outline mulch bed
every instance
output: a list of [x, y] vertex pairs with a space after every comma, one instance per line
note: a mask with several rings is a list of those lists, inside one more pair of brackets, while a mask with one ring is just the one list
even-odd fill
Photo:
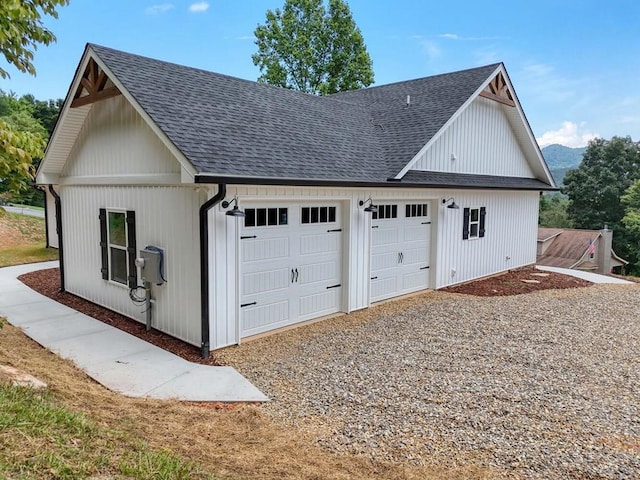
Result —
[[538, 270], [534, 267], [525, 267], [487, 278], [459, 285], [444, 288], [439, 290], [444, 292], [457, 293], [479, 296], [502, 296], [524, 294], [540, 290], [577, 288], [591, 286], [592, 282], [566, 275]]
[[220, 365], [213, 355], [206, 359], [201, 358], [198, 348], [166, 334], [155, 330], [147, 331], [145, 325], [129, 318], [76, 296], [67, 292], [63, 293], [59, 291], [60, 287], [59, 268], [50, 269], [37, 271], [25, 274], [18, 277], [22, 282], [37, 292], [107, 324], [133, 335], [192, 362], [207, 365]]
[[[191, 362], [208, 365], [221, 365], [212, 354], [208, 359], [202, 359], [198, 348], [156, 330], [147, 331], [145, 325], [129, 318], [69, 293], [60, 293], [59, 268], [55, 268], [23, 274], [19, 278], [22, 282], [34, 290], [58, 302], [96, 319], [173, 353]], [[539, 290], [587, 287], [593, 283], [577, 278], [550, 272], [542, 272], [532, 267], [527, 267], [484, 279], [441, 289], [440, 291], [481, 296], [498, 296], [522, 294]], [[521, 280], [533, 280], [539, 283], [528, 283]], [[542, 277], [538, 274], [549, 274]]]

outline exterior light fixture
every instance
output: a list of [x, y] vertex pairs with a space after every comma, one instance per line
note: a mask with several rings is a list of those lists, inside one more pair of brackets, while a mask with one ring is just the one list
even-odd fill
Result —
[[369, 205], [363, 209], [365, 212], [372, 213], [376, 213], [378, 212], [378, 208], [372, 202], [372, 201], [371, 197], [364, 201], [359, 201], [359, 205], [362, 206], [369, 202]]
[[245, 216], [245, 212], [239, 209], [238, 206], [238, 202], [237, 197], [235, 197], [230, 201], [223, 201], [221, 205], [222, 205], [222, 208], [227, 208], [232, 204], [234, 204], [234, 208], [232, 210], [228, 210], [225, 214], [225, 215], [235, 217], [243, 217]]
[[443, 205], [449, 203], [447, 206], [448, 209], [457, 209], [461, 208], [455, 203], [455, 201], [453, 197], [451, 197], [447, 199], [443, 199], [442, 202]]

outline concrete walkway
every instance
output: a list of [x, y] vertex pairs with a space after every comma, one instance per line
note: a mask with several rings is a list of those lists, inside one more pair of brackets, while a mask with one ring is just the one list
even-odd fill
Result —
[[540, 270], [573, 276], [579, 278], [598, 284], [629, 284], [633, 283], [626, 280], [594, 273], [571, 269], [547, 266], [537, 266], [536, 268]]
[[13, 213], [31, 216], [42, 218], [46, 217], [45, 216], [44, 210], [37, 209], [33, 209], [28, 207], [15, 207], [4, 205], [6, 206], [0, 206], [0, 208], [4, 208], [4, 210], [8, 212]]
[[188, 401], [220, 401], [225, 402], [268, 401], [268, 398], [232, 367], [216, 367], [191, 363], [169, 352], [54, 301], [32, 290], [16, 279], [21, 274], [42, 269], [58, 267], [58, 261], [35, 264], [0, 268], [0, 316], [6, 317], [9, 323], [22, 329], [25, 334], [44, 347], [64, 358], [70, 360], [95, 380], [111, 390], [130, 397], [146, 397], [158, 399], [176, 399]]

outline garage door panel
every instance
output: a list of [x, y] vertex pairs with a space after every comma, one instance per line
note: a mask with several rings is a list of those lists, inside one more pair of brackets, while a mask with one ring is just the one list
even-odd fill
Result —
[[372, 256], [372, 271], [377, 271], [389, 268], [395, 268], [398, 264], [398, 252], [394, 251], [390, 252], [382, 253]]
[[290, 254], [290, 243], [288, 236], [279, 236], [271, 238], [259, 238], [242, 240], [242, 257], [244, 263], [257, 262], [273, 259], [279, 259], [288, 258]]
[[397, 215], [388, 215], [388, 211], [383, 211], [384, 219], [372, 219], [372, 238], [370, 300], [374, 302], [427, 288], [429, 284], [429, 273], [431, 224], [428, 214], [429, 209], [427, 203], [408, 203], [398, 202], [397, 207]]
[[[340, 222], [341, 214], [338, 202], [305, 202], [301, 204], [264, 205], [246, 206], [248, 210], [257, 212], [255, 217], [242, 225], [240, 245], [240, 298], [241, 336], [246, 337], [339, 311], [342, 303], [341, 285], [342, 271], [342, 247], [343, 235]], [[271, 220], [265, 217], [261, 220], [257, 215], [263, 211], [268, 212], [272, 210], [286, 212], [286, 217], [276, 216]]]
[[381, 228], [379, 225], [375, 233], [372, 238], [372, 246], [391, 245], [396, 245], [399, 241], [399, 233], [397, 229], [393, 228]]
[[290, 307], [288, 300], [283, 300], [264, 305], [249, 306], [242, 308], [242, 331], [246, 334], [255, 334], [272, 329], [276, 325], [288, 323]]
[[327, 262], [323, 262], [301, 266], [299, 270], [299, 277], [298, 282], [302, 285], [308, 285], [319, 282], [327, 283], [334, 282], [339, 280], [339, 265], [337, 261], [331, 261]]
[[338, 252], [341, 239], [341, 237], [335, 233], [317, 234], [305, 234], [300, 237], [300, 255], [306, 255], [336, 253]]
[[260, 293], [277, 291], [277, 290], [289, 288], [291, 277], [290, 268], [282, 268], [278, 269], [269, 269], [259, 272], [242, 274], [242, 295], [250, 295]]
[[403, 229], [405, 242], [424, 242], [428, 231], [428, 225], [417, 225], [415, 226], [407, 226]]
[[371, 297], [372, 301], [386, 297], [390, 294], [398, 290], [397, 279], [396, 275], [391, 277], [379, 278], [371, 280]]
[[407, 273], [403, 275], [403, 291], [407, 292], [408, 290], [421, 289], [425, 288], [424, 285], [426, 285], [428, 280], [428, 269], [414, 272], [412, 273]]
[[341, 292], [341, 288], [332, 288], [321, 292], [308, 295], [304, 295], [300, 297], [300, 310], [301, 320], [303, 320], [335, 312], [335, 307], [339, 301]]
[[419, 248], [404, 249], [403, 252], [402, 264], [406, 266], [407, 265], [428, 264], [428, 260], [429, 254], [426, 244], [422, 244]]

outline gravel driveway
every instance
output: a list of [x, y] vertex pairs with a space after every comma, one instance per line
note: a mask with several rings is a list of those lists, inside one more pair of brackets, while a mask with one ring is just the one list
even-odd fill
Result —
[[490, 467], [497, 477], [544, 479], [577, 478], [640, 479], [640, 285], [624, 286], [604, 285], [572, 290], [539, 292], [525, 295], [484, 298], [432, 292], [257, 340], [222, 352], [219, 358], [234, 366], [274, 400], [264, 410], [279, 421], [300, 428], [329, 450], [422, 465], [460, 466], [469, 464]]

